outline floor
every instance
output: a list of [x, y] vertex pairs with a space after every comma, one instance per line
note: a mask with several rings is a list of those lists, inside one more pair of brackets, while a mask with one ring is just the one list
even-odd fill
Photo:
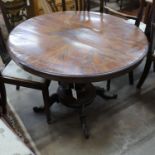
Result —
[[[10, 129], [4, 120], [0, 119], [0, 140], [1, 138], [0, 145], [0, 154], [3, 155], [11, 155], [16, 154], [20, 155], [24, 154], [27, 155], [25, 154], [29, 155], [27, 154], [31, 155], [34, 155], [31, 150], [27, 147], [15, 133], [15, 132], [12, 131], [12, 129]], [[10, 140], [11, 138], [11, 142]]]
[[[87, 118], [91, 135], [90, 139], [86, 140], [84, 138], [81, 131], [79, 118], [77, 112], [71, 109], [66, 108], [60, 104], [56, 104], [51, 108], [52, 114], [56, 121], [51, 125], [46, 125], [46, 120], [44, 115], [37, 115], [32, 110], [32, 106], [43, 104], [41, 93], [35, 90], [23, 88], [17, 92], [14, 86], [7, 86], [7, 91], [10, 101], [25, 125], [42, 155], [68, 155], [69, 153], [73, 155], [136, 155], [154, 155], [155, 149], [155, 106], [154, 101], [155, 87], [155, 83], [154, 79], [155, 73], [151, 72], [142, 90], [140, 91], [133, 86], [128, 86], [128, 76], [126, 75], [112, 80], [112, 91], [118, 93], [118, 99], [114, 100], [104, 100], [98, 96], [91, 106], [87, 110]], [[135, 70], [135, 81], [137, 82], [143, 68], [144, 63]], [[55, 93], [57, 86], [57, 82], [52, 82], [50, 88], [50, 93]], [[95, 83], [95, 85], [105, 86], [106, 82], [101, 82], [99, 83]]]

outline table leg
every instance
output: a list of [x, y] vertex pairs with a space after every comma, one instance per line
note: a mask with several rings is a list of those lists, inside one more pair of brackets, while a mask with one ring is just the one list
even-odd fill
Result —
[[[56, 93], [54, 94], [50, 97], [50, 106], [52, 106], [55, 102], [59, 102], [58, 94]], [[45, 106], [40, 106], [38, 107], [34, 107], [33, 110], [34, 112], [39, 113], [43, 113], [45, 108], [43, 107]]]
[[85, 108], [84, 104], [83, 104], [80, 109], [79, 112], [80, 119], [81, 125], [81, 129], [82, 127], [83, 133], [85, 138], [88, 139], [90, 135], [89, 132], [86, 120], [86, 115], [84, 113]]
[[[70, 85], [63, 84], [59, 87], [58, 91], [59, 97], [60, 102], [66, 106], [73, 108], [74, 108], [78, 109], [79, 113], [79, 114], [81, 125], [82, 130], [85, 138], [88, 139], [89, 137], [89, 131], [87, 125], [86, 119], [86, 115], [84, 111], [85, 111], [86, 107], [87, 106], [92, 103], [96, 95], [95, 88], [91, 83], [87, 83], [89, 84], [73, 84], [69, 86]], [[73, 96], [71, 89], [74, 89], [76, 92], [76, 96], [77, 97]]]
[[[52, 106], [55, 102], [59, 102], [68, 107], [78, 109], [79, 113], [80, 120], [83, 133], [86, 139], [89, 138], [89, 131], [87, 126], [86, 117], [85, 113], [84, 112], [87, 106], [91, 104], [96, 96], [97, 95], [101, 96], [102, 98], [109, 99], [113, 99], [117, 98], [117, 95], [115, 94], [111, 94], [108, 92], [106, 92], [104, 88], [96, 87], [91, 84], [92, 83], [80, 84], [72, 84], [64, 83], [60, 82], [59, 85], [57, 92], [50, 97], [50, 106]], [[41, 113], [45, 112], [45, 108], [43, 107], [34, 107], [33, 110], [37, 113]], [[76, 94], [73, 94], [73, 90], [74, 90]]]
[[[50, 108], [55, 102], [59, 102], [58, 94], [57, 93], [53, 94], [50, 98]], [[33, 111], [36, 113], [44, 113], [45, 111], [45, 107], [43, 106], [39, 106], [41, 107], [33, 107]], [[49, 119], [51, 120], [48, 121], [48, 125], [49, 124], [55, 121], [53, 117]]]

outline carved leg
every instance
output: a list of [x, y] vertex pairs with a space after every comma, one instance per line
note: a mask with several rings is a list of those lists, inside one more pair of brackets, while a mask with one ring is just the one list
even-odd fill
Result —
[[90, 135], [89, 134], [89, 133], [86, 121], [86, 115], [84, 113], [85, 108], [85, 104], [82, 104], [82, 105], [79, 112], [81, 125], [83, 133], [85, 138], [88, 139]]
[[[60, 103], [65, 104], [63, 105], [67, 106], [71, 108], [75, 108], [78, 109], [80, 118], [81, 125], [83, 132], [84, 135], [86, 139], [89, 138], [89, 134], [87, 125], [86, 120], [86, 115], [84, 113], [85, 109], [88, 105], [92, 103], [96, 95], [95, 88], [91, 83], [81, 84], [74, 84], [60, 83], [58, 90], [59, 100], [60, 98]], [[75, 94], [71, 92], [74, 90], [75, 92]]]
[[129, 77], [129, 84], [131, 85], [135, 84], [134, 83], [133, 71], [132, 71], [128, 73]]
[[58, 97], [58, 95], [57, 94], [53, 94], [50, 98], [49, 95], [48, 89], [44, 89], [42, 92], [44, 100], [44, 106], [36, 107], [33, 108], [33, 111], [36, 113], [44, 113], [45, 112], [46, 113], [47, 123], [49, 124], [53, 122], [54, 120], [55, 119], [51, 118], [50, 107], [51, 106], [56, 102], [59, 102]]
[[152, 62], [152, 60], [148, 58], [147, 57], [146, 63], [144, 69], [144, 70], [139, 81], [137, 85], [137, 87], [139, 90], [142, 86], [149, 72]]
[[[59, 102], [58, 95], [56, 92], [55, 94], [54, 94], [50, 97], [49, 98], [49, 106], [52, 106], [55, 102]], [[45, 107], [43, 106], [39, 106], [41, 107], [34, 107], [33, 110], [35, 113], [44, 113], [45, 111]]]
[[43, 97], [44, 101], [44, 109], [46, 114], [47, 122], [49, 125], [51, 123], [51, 119], [50, 110], [50, 105], [49, 100], [50, 102], [49, 98], [50, 100], [49, 95], [48, 86], [47, 88], [42, 90]]
[[103, 98], [106, 99], [116, 99], [117, 98], [117, 94], [111, 94], [110, 92], [106, 92], [104, 88], [96, 87], [95, 86], [96, 90], [96, 95], [98, 95]]

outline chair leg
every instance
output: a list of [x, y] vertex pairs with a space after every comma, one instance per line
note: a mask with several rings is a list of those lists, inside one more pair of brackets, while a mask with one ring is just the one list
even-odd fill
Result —
[[155, 73], [155, 61], [153, 64], [153, 70]]
[[142, 86], [149, 72], [152, 62], [152, 60], [148, 58], [147, 57], [146, 63], [144, 69], [144, 70], [139, 81], [137, 85], [137, 87], [139, 90]]
[[133, 71], [132, 71], [128, 73], [129, 77], [129, 84], [131, 85], [135, 84], [134, 83]]
[[51, 122], [50, 108], [50, 99], [49, 94], [48, 87], [47, 87], [42, 90], [42, 91], [44, 102], [44, 106], [47, 120], [47, 123], [50, 124]]
[[120, 0], [120, 11], [122, 8], [123, 4], [123, 0]]
[[7, 102], [6, 91], [5, 86], [3, 82], [0, 82], [0, 90], [1, 100], [2, 104], [1, 102], [2, 109], [2, 113], [5, 115], [7, 112], [7, 107], [6, 109]]
[[111, 84], [111, 80], [107, 80], [107, 85], [106, 86], [108, 92], [110, 89]]
[[20, 90], [20, 86], [17, 85], [16, 88], [16, 90], [20, 91], [18, 90]]

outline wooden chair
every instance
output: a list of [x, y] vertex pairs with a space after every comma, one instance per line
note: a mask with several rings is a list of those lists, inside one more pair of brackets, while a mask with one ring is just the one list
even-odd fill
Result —
[[[9, 34], [13, 28], [17, 25], [25, 20], [30, 18], [34, 16], [34, 9], [33, 0], [18, 0], [8, 1], [0, 0], [0, 6], [5, 23], [5, 24], [7, 28]], [[5, 51], [1, 51], [1, 56], [5, 64], [9, 62], [11, 60], [8, 53], [5, 53]], [[4, 46], [3, 40], [0, 40], [1, 47]], [[3, 47], [2, 49], [4, 49]]]
[[139, 0], [139, 4], [140, 4], [136, 12], [137, 12], [137, 15], [133, 15], [133, 10], [129, 11], [127, 11], [124, 13], [120, 12], [110, 8], [111, 7], [105, 6], [104, 5], [105, 11], [106, 13], [111, 14], [115, 16], [117, 16], [121, 18], [123, 18], [127, 20], [128, 20], [129, 23], [134, 24], [138, 27], [144, 31], [145, 30], [144, 23], [141, 22], [143, 18], [144, 13], [146, 4], [145, 0]]
[[[61, 5], [62, 9], [61, 10], [64, 11], [68, 10], [67, 6], [68, 2], [72, 3], [72, 10], [79, 11], [90, 11], [90, 9], [94, 6], [90, 5], [92, 4], [92, 1], [90, 0], [69, 0], [71, 1], [67, 0], [59, 0], [61, 1]], [[52, 12], [60, 11], [60, 10], [57, 6], [56, 1], [54, 0], [47, 0], [47, 1], [50, 5], [52, 10], [54, 11]], [[100, 3], [99, 6], [99, 11], [102, 12], [103, 12], [104, 8], [104, 0], [100, 0], [99, 3]], [[97, 2], [94, 1], [94, 3], [98, 4], [97, 3]]]
[[93, 6], [93, 2], [95, 4], [96, 3], [97, 7], [98, 5], [99, 10], [95, 10], [100, 12], [103, 13], [104, 11], [104, 6], [105, 2], [104, 4], [105, 0], [101, 0], [97, 2], [96, 0], [96, 2], [94, 0], [94, 2], [90, 0], [74, 0], [75, 4], [75, 7], [78, 12], [78, 10], [81, 11], [91, 11], [91, 8], [95, 7]]
[[34, 16], [34, 7], [33, 0], [18, 0], [8, 1], [4, 2], [4, 0], [0, 0], [0, 5], [2, 12], [3, 17], [8, 31], [10, 33], [11, 30], [18, 24], [25, 20], [30, 18]]
[[[140, 0], [140, 4], [139, 9], [137, 15], [138, 16], [134, 16], [129, 14], [122, 13], [114, 10], [106, 6], [104, 6], [105, 11], [106, 13], [114, 15], [124, 19], [128, 20], [129, 23], [134, 24], [138, 27], [143, 31], [145, 31], [146, 26], [147, 25], [142, 22], [145, 6], [145, 0]], [[132, 71], [128, 73], [129, 77], [129, 84], [131, 84], [131, 86], [134, 82], [133, 71]], [[110, 89], [111, 80], [108, 80], [107, 83], [107, 90], [111, 90]]]
[[[50, 81], [48, 80], [46, 80], [42, 78], [29, 73], [20, 68], [14, 61], [10, 61], [6, 66], [1, 62], [0, 67], [0, 93], [1, 99], [0, 99], [2, 107], [2, 111], [4, 115], [6, 112], [6, 107], [7, 103], [5, 85], [3, 84], [9, 84], [26, 87], [36, 89], [41, 90], [43, 95], [44, 104], [45, 110], [44, 108], [46, 115], [48, 124], [50, 121], [50, 113], [49, 100], [50, 102], [49, 95], [48, 87], [50, 83]], [[0, 46], [0, 52], [6, 50], [5, 46]], [[1, 40], [3, 40], [3, 37], [1, 33], [0, 36]]]
[[[62, 11], [70, 10], [74, 10], [74, 0], [58, 0], [60, 1], [52, 0], [46, 0], [50, 6], [53, 12]], [[69, 5], [71, 6], [68, 6]]]
[[[155, 52], [154, 54], [155, 49], [155, 0], [153, 0], [153, 3], [152, 8], [150, 12], [150, 20], [148, 20], [148, 22], [146, 30], [147, 34], [147, 35], [151, 37], [150, 38], [150, 44], [147, 56], [146, 63], [144, 69], [144, 70], [139, 81], [137, 85], [137, 88], [140, 89], [145, 81], [149, 73], [150, 67], [151, 69], [151, 65], [154, 61], [155, 64]], [[150, 30], [151, 32], [151, 34], [149, 35], [149, 34]], [[152, 24], [153, 22], [154, 24]]]

